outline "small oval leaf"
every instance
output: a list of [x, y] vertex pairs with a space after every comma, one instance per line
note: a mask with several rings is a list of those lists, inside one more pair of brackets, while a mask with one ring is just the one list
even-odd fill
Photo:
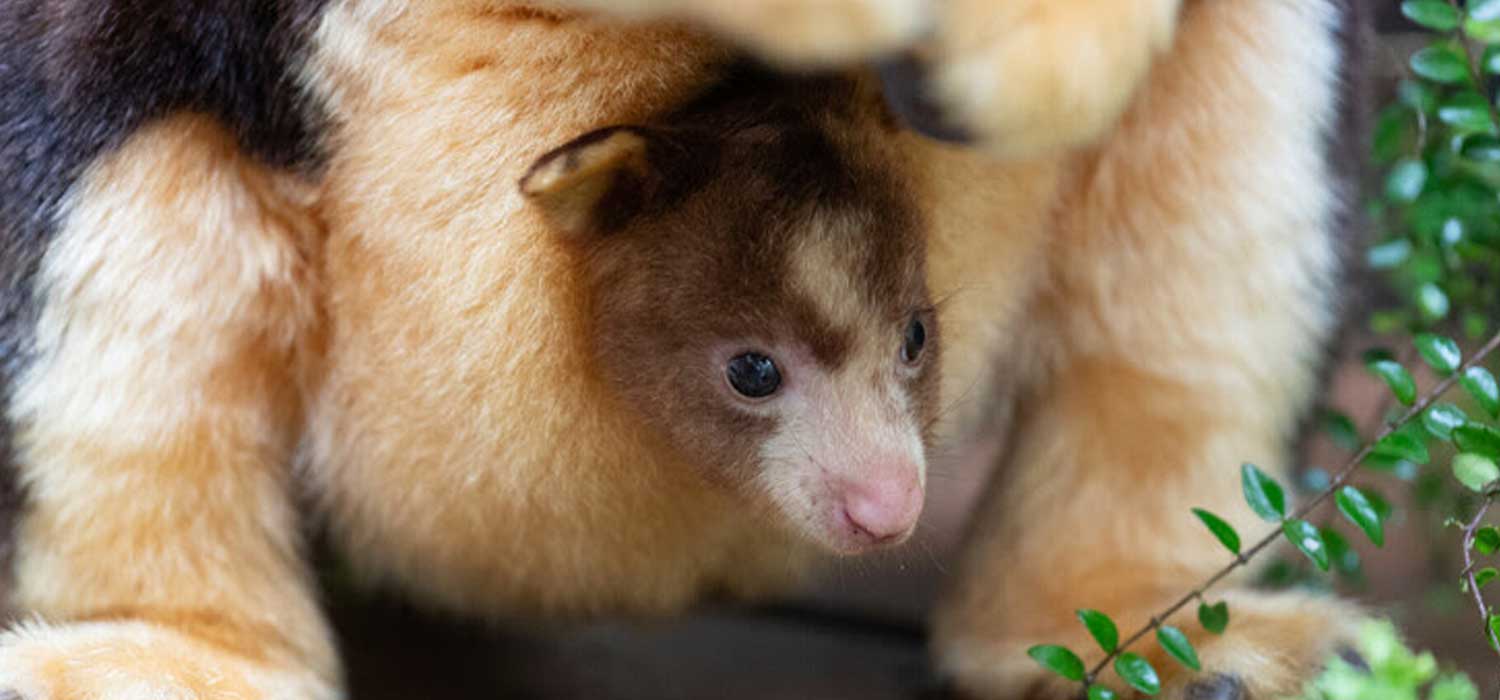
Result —
[[1439, 120], [1462, 132], [1471, 133], [1484, 133], [1493, 134], [1495, 129], [1490, 117], [1489, 106], [1485, 98], [1476, 91], [1466, 90], [1445, 98], [1439, 105], [1437, 113]]
[[1463, 410], [1452, 404], [1444, 402], [1439, 402], [1434, 404], [1422, 414], [1423, 425], [1429, 433], [1443, 440], [1451, 440], [1454, 429], [1467, 423], [1469, 419], [1467, 415]]
[[1400, 103], [1419, 113], [1426, 114], [1431, 112], [1437, 104], [1437, 88], [1418, 80], [1402, 79], [1397, 86], [1397, 98]]
[[1492, 46], [1487, 46], [1482, 55], [1480, 63], [1480, 70], [1485, 73], [1491, 75], [1500, 74], [1500, 47]]
[[1385, 270], [1396, 268], [1411, 257], [1412, 249], [1412, 244], [1407, 238], [1397, 238], [1368, 248], [1366, 252], [1366, 262], [1372, 269]]
[[1415, 159], [1403, 159], [1394, 165], [1387, 176], [1385, 184], [1385, 190], [1387, 197], [1394, 201], [1402, 203], [1409, 203], [1416, 200], [1424, 189], [1428, 174], [1427, 167], [1423, 161]]
[[1118, 629], [1110, 617], [1099, 611], [1088, 609], [1081, 609], [1077, 611], [1077, 615], [1092, 636], [1106, 654], [1111, 653], [1116, 649], [1118, 642]]
[[1452, 45], [1439, 43], [1429, 46], [1418, 51], [1409, 58], [1409, 65], [1418, 76], [1440, 83], [1451, 84], [1463, 82], [1469, 78], [1467, 63], [1462, 54]]
[[1236, 530], [1225, 521], [1207, 510], [1195, 507], [1192, 511], [1221, 543], [1234, 554], [1240, 554], [1241, 540]]
[[1354, 524], [1362, 530], [1376, 546], [1383, 546], [1383, 526], [1379, 515], [1374, 506], [1362, 492], [1351, 486], [1345, 486], [1338, 491], [1335, 498], [1338, 509]]
[[1362, 440], [1354, 423], [1348, 416], [1340, 412], [1330, 410], [1325, 412], [1323, 423], [1324, 430], [1337, 445], [1345, 450], [1352, 451], [1358, 450], [1362, 445]]
[[1481, 588], [1493, 580], [1500, 572], [1493, 567], [1486, 567], [1475, 572], [1475, 586]]
[[1085, 676], [1084, 664], [1077, 655], [1065, 647], [1057, 645], [1035, 645], [1026, 652], [1043, 667], [1067, 679], [1075, 681], [1082, 681]]
[[[1466, 239], [1467, 235], [1465, 226], [1461, 220], [1455, 217], [1451, 217], [1444, 223], [1441, 231], [1440, 240], [1445, 247], [1451, 247], [1460, 243]], [[1453, 347], [1453, 351], [1457, 354], [1458, 350], [1456, 343]]]
[[1255, 513], [1268, 522], [1278, 522], [1285, 516], [1285, 496], [1282, 488], [1277, 481], [1249, 462], [1242, 465], [1242, 485], [1245, 499]]
[[1381, 440], [1373, 447], [1373, 453], [1378, 456], [1394, 459], [1403, 459], [1421, 465], [1427, 464], [1430, 460], [1430, 455], [1424, 442], [1404, 432], [1394, 432]]
[[1337, 530], [1326, 527], [1320, 527], [1319, 532], [1328, 554], [1331, 569], [1350, 575], [1357, 573], [1360, 569], [1360, 559], [1358, 554]]
[[1451, 305], [1449, 298], [1446, 292], [1436, 284], [1429, 282], [1417, 287], [1415, 301], [1424, 319], [1430, 322], [1442, 319], [1448, 315]]
[[1453, 441], [1461, 451], [1474, 453], [1493, 460], [1500, 460], [1500, 431], [1492, 427], [1478, 423], [1470, 422], [1453, 430]]
[[1455, 456], [1452, 463], [1452, 469], [1455, 476], [1464, 486], [1475, 492], [1483, 492], [1487, 486], [1500, 478], [1500, 468], [1493, 459], [1481, 455], [1465, 452]]
[[1382, 379], [1401, 403], [1405, 405], [1410, 405], [1414, 402], [1416, 395], [1416, 387], [1415, 382], [1409, 372], [1400, 364], [1392, 360], [1384, 359], [1378, 359], [1368, 363], [1366, 367], [1369, 371]]
[[1423, 333], [1416, 336], [1413, 342], [1426, 363], [1443, 376], [1449, 375], [1457, 369], [1462, 359], [1461, 352], [1456, 342], [1449, 338], [1428, 333]]
[[1389, 502], [1378, 490], [1368, 487], [1360, 488], [1360, 490], [1370, 502], [1383, 522], [1389, 519], [1395, 511]]
[[1476, 21], [1485, 22], [1500, 19], [1500, 0], [1470, 0], [1467, 4], [1468, 17]]
[[1500, 418], [1500, 386], [1491, 372], [1484, 367], [1474, 366], [1467, 369], [1460, 378], [1460, 382], [1465, 389], [1486, 412], [1493, 418]]
[[1329, 557], [1328, 550], [1317, 527], [1305, 521], [1293, 519], [1283, 522], [1283, 532], [1286, 538], [1290, 541], [1322, 570], [1326, 571], [1329, 567]]
[[1440, 0], [1408, 0], [1400, 5], [1402, 14], [1420, 26], [1440, 32], [1447, 32], [1457, 28], [1459, 24], [1459, 13], [1451, 6]]
[[1087, 696], [1088, 700], [1116, 700], [1117, 696], [1115, 692], [1105, 687], [1098, 685], [1090, 685]]
[[1471, 160], [1486, 162], [1500, 161], [1500, 138], [1489, 135], [1475, 135], [1465, 140], [1462, 149], [1462, 155]]
[[1114, 666], [1117, 673], [1132, 687], [1148, 695], [1156, 695], [1160, 690], [1160, 680], [1156, 671], [1147, 660], [1136, 654], [1129, 652], [1125, 652], [1116, 659]]
[[1477, 41], [1489, 44], [1500, 43], [1500, 22], [1492, 20], [1478, 20], [1471, 16], [1463, 21], [1463, 29], [1466, 35]]
[[1187, 667], [1196, 671], [1201, 669], [1201, 665], [1194, 649], [1186, 636], [1179, 628], [1163, 625], [1157, 629], [1158, 643], [1174, 658]]
[[1475, 534], [1474, 545], [1474, 550], [1481, 555], [1490, 555], [1500, 550], [1500, 530], [1493, 526], [1487, 526], [1482, 528]]
[[1212, 605], [1205, 603], [1200, 603], [1197, 614], [1200, 624], [1207, 630], [1215, 634], [1222, 634], [1229, 624], [1229, 610], [1226, 602], [1221, 601]]

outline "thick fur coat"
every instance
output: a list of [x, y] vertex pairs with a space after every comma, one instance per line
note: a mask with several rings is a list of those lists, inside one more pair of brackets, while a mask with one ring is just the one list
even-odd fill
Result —
[[[26, 698], [339, 697], [340, 664], [315, 592], [301, 534], [321, 527], [363, 578], [400, 588], [433, 607], [492, 617], [678, 612], [707, 595], [752, 597], [796, 585], [831, 546], [809, 514], [832, 492], [802, 471], [766, 467], [799, 458], [770, 436], [793, 435], [815, 463], [822, 441], [885, 456], [1001, 430], [1011, 436], [935, 625], [935, 661], [961, 688], [985, 697], [1071, 696], [1023, 653], [1040, 641], [1087, 646], [1072, 610], [1098, 607], [1133, 628], [1226, 557], [1185, 511], [1204, 506], [1249, 529], [1255, 518], [1238, 503], [1238, 463], [1283, 470], [1335, 324], [1344, 167], [1330, 158], [1344, 91], [1344, 9], [1334, 0], [1043, 0], [630, 2], [618, 18], [491, 0], [280, 0], [234, 10], [187, 2], [19, 0], [0, 9], [0, 439], [8, 469], [9, 601], [19, 621], [0, 641], [0, 686]], [[807, 415], [848, 429], [803, 433], [715, 413], [713, 401], [630, 379], [636, 358], [648, 374], [678, 366], [656, 337], [712, 332], [704, 318], [762, 318], [832, 319], [796, 323], [821, 383]], [[1193, 634], [1207, 674], [1156, 664], [1175, 698], [1220, 691], [1266, 697], [1293, 690], [1342, 639], [1354, 615], [1339, 602], [1231, 588], [1235, 622], [1223, 638]], [[772, 78], [765, 98], [698, 105], [742, 66], [725, 34], [779, 64], [829, 66], [911, 47], [921, 66], [920, 111], [973, 145], [945, 145], [901, 128], [884, 103], [907, 93], [857, 72], [822, 78]], [[931, 355], [891, 378], [863, 343], [889, 331], [891, 354], [930, 305]], [[664, 166], [652, 136], [710, 125], [713, 163]], [[609, 232], [675, 231], [655, 248]], [[575, 140], [616, 124], [647, 136]], [[720, 282], [766, 302], [746, 308]], [[652, 265], [703, 273], [652, 277]]]

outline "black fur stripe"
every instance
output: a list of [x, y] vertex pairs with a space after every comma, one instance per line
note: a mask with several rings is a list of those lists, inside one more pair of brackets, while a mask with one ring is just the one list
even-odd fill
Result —
[[[294, 67], [324, 0], [237, 0], [223, 3], [194, 0], [7, 0], [0, 3], [0, 408], [8, 408], [16, 378], [28, 362], [36, 310], [32, 287], [39, 262], [54, 232], [59, 205], [86, 166], [149, 120], [185, 109], [215, 116], [234, 132], [245, 150], [278, 167], [310, 167], [316, 162], [316, 114], [295, 84]], [[12, 427], [0, 412], [0, 566], [8, 563], [13, 519], [22, 499], [13, 476]]]

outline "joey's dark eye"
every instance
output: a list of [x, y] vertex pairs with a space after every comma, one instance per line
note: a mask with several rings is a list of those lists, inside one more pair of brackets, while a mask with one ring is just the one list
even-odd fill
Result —
[[780, 387], [781, 375], [775, 363], [771, 358], [756, 352], [748, 352], [730, 359], [726, 369], [727, 378], [735, 391], [748, 398], [761, 398], [771, 395]]
[[920, 359], [927, 340], [927, 332], [924, 324], [919, 316], [913, 316], [906, 328], [901, 353], [902, 360], [909, 364], [914, 364]]

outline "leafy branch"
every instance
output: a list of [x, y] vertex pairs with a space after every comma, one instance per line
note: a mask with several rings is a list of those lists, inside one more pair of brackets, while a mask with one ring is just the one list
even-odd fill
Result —
[[1484, 525], [1486, 515], [1495, 498], [1500, 495], [1500, 490], [1491, 489], [1484, 492], [1481, 502], [1471, 520], [1463, 526], [1462, 550], [1465, 567], [1463, 573], [1465, 586], [1472, 595], [1481, 619], [1485, 621], [1486, 631], [1493, 651], [1500, 656], [1500, 614], [1495, 614], [1482, 593], [1482, 586], [1497, 577], [1497, 569], [1490, 567], [1476, 570], [1475, 552], [1484, 555], [1491, 554], [1500, 549], [1500, 531], [1494, 527]]
[[[1088, 678], [1094, 678], [1127, 647], [1142, 638], [1154, 628], [1162, 629], [1162, 621], [1194, 600], [1203, 601], [1203, 594], [1282, 536], [1290, 540], [1324, 570], [1328, 567], [1327, 552], [1315, 527], [1305, 521], [1306, 516], [1337, 492], [1338, 509], [1377, 544], [1383, 544], [1383, 527], [1377, 511], [1364, 493], [1346, 485], [1364, 459], [1372, 454], [1403, 426], [1429, 408], [1472, 368], [1481, 368], [1479, 364], [1500, 345], [1500, 333], [1497, 333], [1466, 362], [1413, 404], [1397, 420], [1387, 425], [1340, 468], [1327, 487], [1287, 517], [1280, 517], [1284, 507], [1284, 495], [1276, 482], [1251, 464], [1242, 465], [1242, 474], [1246, 496], [1252, 507], [1263, 519], [1282, 521], [1282, 529], [1270, 531], [1245, 552], [1229, 547], [1236, 556], [1232, 561], [1150, 621], [1091, 669]], [[1209, 528], [1228, 546], [1220, 533], [1231, 526], [1221, 521]], [[1393, 451], [1406, 452], [1409, 448], [1404, 445], [1387, 445]], [[1200, 520], [1206, 511], [1199, 510]]]
[[[1203, 594], [1283, 536], [1323, 569], [1329, 568], [1328, 549], [1318, 528], [1304, 519], [1332, 496], [1340, 512], [1378, 545], [1383, 543], [1383, 518], [1374, 501], [1364, 491], [1346, 484], [1364, 460], [1374, 454], [1402, 457], [1425, 463], [1430, 458], [1425, 446], [1399, 430], [1430, 409], [1448, 391], [1460, 382], [1482, 405], [1500, 405], [1492, 375], [1480, 364], [1500, 346], [1500, 333], [1496, 334], [1461, 364], [1456, 342], [1435, 336], [1418, 337], [1418, 350], [1426, 361], [1446, 377], [1418, 399], [1412, 375], [1394, 360], [1375, 360], [1370, 370], [1380, 376], [1407, 410], [1368, 441], [1337, 472], [1327, 487], [1287, 516], [1285, 491], [1277, 481], [1252, 464], [1242, 465], [1242, 484], [1246, 501], [1261, 518], [1281, 525], [1242, 550], [1240, 536], [1225, 520], [1205, 510], [1195, 509], [1194, 513], [1235, 558], [1119, 643], [1115, 624], [1105, 614], [1090, 610], [1078, 611], [1086, 627], [1106, 655], [1088, 671], [1074, 652], [1058, 645], [1037, 645], [1027, 652], [1047, 669], [1083, 684], [1090, 700], [1112, 700], [1114, 692], [1095, 683], [1112, 661], [1117, 674], [1131, 686], [1150, 695], [1161, 690], [1156, 670], [1142, 657], [1126, 650], [1154, 630], [1163, 649], [1186, 667], [1199, 671], [1197, 656], [1183, 631], [1164, 622], [1196, 599], [1199, 603], [1198, 618], [1205, 630], [1222, 634], [1228, 622], [1227, 603], [1208, 604]], [[1448, 431], [1461, 450], [1471, 447], [1493, 456], [1464, 452], [1483, 459], [1500, 459], [1500, 432], [1486, 425], [1465, 422], [1458, 426], [1450, 426]], [[1489, 481], [1500, 479], [1500, 468]], [[1447, 420], [1446, 416], [1428, 420]]]

